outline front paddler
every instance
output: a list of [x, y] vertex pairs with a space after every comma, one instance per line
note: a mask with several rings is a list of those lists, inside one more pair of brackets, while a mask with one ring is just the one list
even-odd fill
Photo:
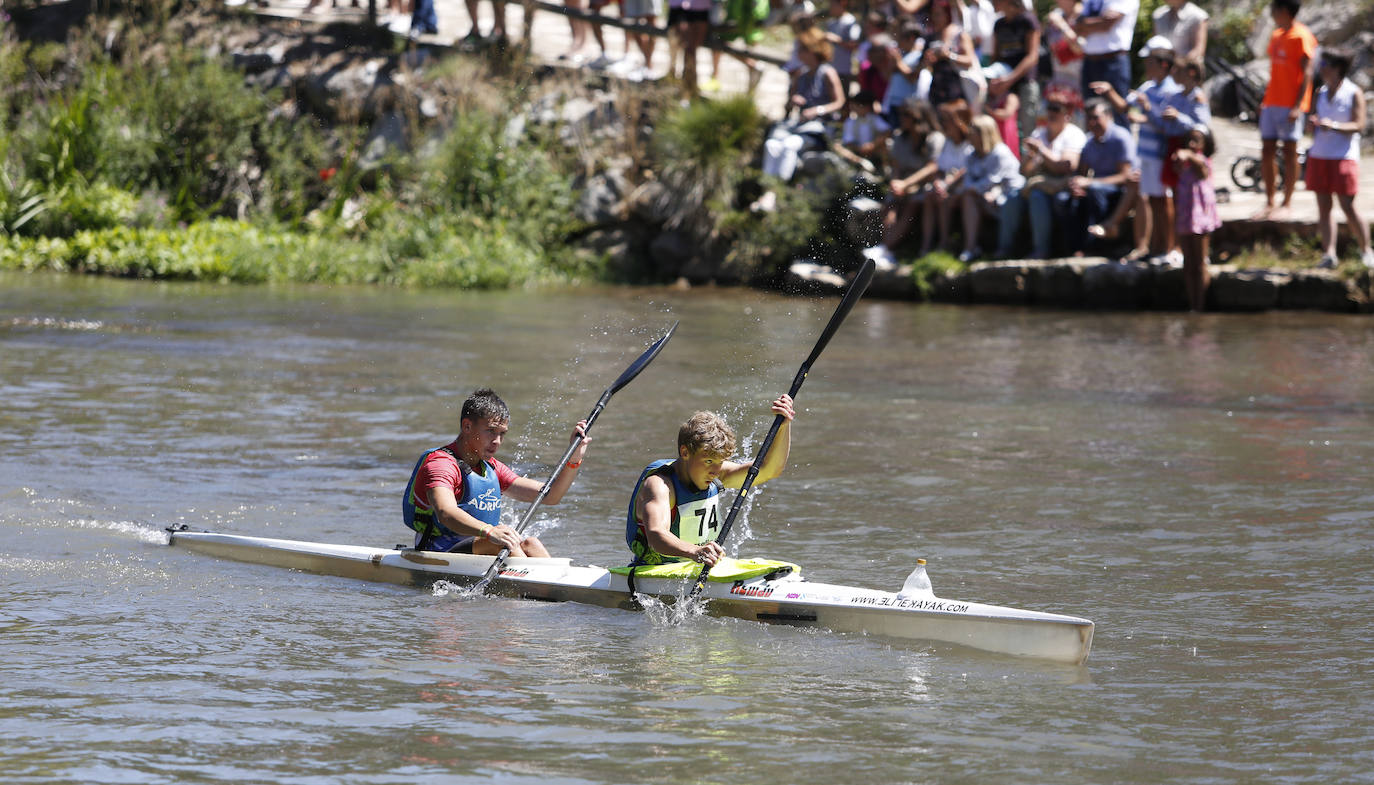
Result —
[[[499, 523], [503, 493], [521, 502], [534, 502], [543, 484], [519, 475], [495, 457], [509, 426], [509, 412], [506, 403], [488, 387], [475, 391], [464, 403], [460, 413], [460, 433], [450, 444], [427, 451], [417, 462], [403, 499], [404, 523], [416, 532], [415, 548], [423, 550], [496, 555], [505, 547], [513, 557], [548, 557], [548, 551], [535, 536], [521, 538], [513, 527]], [[584, 435], [586, 421], [579, 422], [569, 440], [584, 436], [542, 502], [551, 505], [558, 503], [574, 480], [591, 438]]]
[[[655, 461], [644, 469], [636, 484], [627, 515], [626, 541], [634, 555], [632, 566], [691, 560], [714, 566], [724, 551], [714, 540], [724, 519], [719, 504], [722, 488], [741, 488], [753, 462], [739, 463], [728, 460], [736, 448], [736, 435], [722, 417], [712, 412], [697, 412], [681, 426], [678, 436], [678, 458]], [[782, 474], [790, 449], [790, 426], [795, 414], [793, 400], [785, 394], [772, 402], [772, 412], [785, 418], [772, 449], [767, 454], [754, 483], [759, 484]]]

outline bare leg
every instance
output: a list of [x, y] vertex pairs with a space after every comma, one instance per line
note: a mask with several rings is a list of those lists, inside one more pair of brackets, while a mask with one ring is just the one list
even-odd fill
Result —
[[1197, 311], [1205, 310], [1206, 294], [1209, 283], [1209, 273], [1207, 268], [1209, 237], [1205, 235], [1190, 234], [1182, 236], [1181, 241], [1184, 252], [1184, 267], [1185, 287], [1190, 310]]
[[1323, 258], [1336, 257], [1336, 217], [1332, 208], [1332, 192], [1316, 192], [1316, 198], [1319, 212], [1318, 221], [1319, 236]]
[[[1370, 250], [1371, 242], [1369, 224], [1362, 218], [1357, 209], [1354, 196], [1342, 195], [1338, 197], [1349, 226], [1360, 246], [1361, 254], [1365, 254]], [[1332, 221], [1332, 237], [1335, 238], [1335, 225]], [[1334, 249], [1335, 244], [1333, 239], [1332, 245]]]
[[1261, 164], [1260, 162], [1261, 176], [1265, 193], [1265, 207], [1255, 214], [1255, 218], [1261, 220], [1267, 219], [1274, 209], [1276, 192], [1277, 170], [1276, 152], [1277, 148], [1277, 139], [1263, 139], [1262, 143]]
[[503, 39], [507, 37], [506, 28], [506, 2], [503, 0], [492, 0], [492, 5], [494, 16], [494, 23], [492, 29], [492, 36], [498, 39]]
[[959, 197], [959, 206], [962, 211], [962, 226], [964, 234], [964, 250], [971, 253], [976, 246], [982, 216], [980, 195], [971, 190], [966, 190]]
[[1149, 199], [1149, 220], [1150, 228], [1148, 245], [1152, 254], [1165, 254], [1172, 248], [1167, 238], [1168, 220], [1168, 201], [1166, 197], [1152, 195]]
[[924, 256], [932, 251], [934, 246], [935, 231], [937, 222], [937, 197], [933, 194], [928, 194], [923, 200], [921, 205], [922, 219], [922, 244], [920, 254]]
[[1290, 205], [1293, 193], [1296, 185], [1298, 165], [1297, 158], [1297, 141], [1283, 141], [1285, 180], [1283, 184], [1283, 199], [1281, 207], [1286, 210]]

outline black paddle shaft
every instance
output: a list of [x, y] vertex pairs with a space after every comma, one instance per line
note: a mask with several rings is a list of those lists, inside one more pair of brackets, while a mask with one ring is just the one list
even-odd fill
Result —
[[[870, 284], [875, 272], [875, 265], [873, 259], [867, 259], [849, 286], [841, 301], [808, 357], [801, 365], [792, 383], [788, 395], [795, 399], [811, 367]], [[785, 420], [783, 415], [776, 416], [747, 473], [744, 481], [714, 542], [723, 547], [734, 521], [743, 506], [765, 458], [777, 434]], [[689, 596], [694, 599], [704, 589], [711, 567], [704, 565]]]
[[[614, 394], [639, 375], [663, 349], [677, 328], [680, 322], [674, 322], [667, 332], [628, 367], [601, 396], [592, 411], [585, 419], [586, 424], [582, 434], [573, 439], [552, 474], [542, 487], [516, 527], [517, 535], [523, 533], [534, 513], [566, 466], [570, 458]], [[509, 555], [509, 548], [503, 548], [475, 587], [481, 591]]]

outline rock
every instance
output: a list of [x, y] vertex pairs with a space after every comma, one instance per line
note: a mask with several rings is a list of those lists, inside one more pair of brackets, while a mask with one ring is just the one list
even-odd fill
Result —
[[874, 246], [881, 240], [883, 231], [882, 220], [883, 204], [877, 200], [864, 196], [860, 196], [849, 201], [846, 206], [845, 217], [845, 229], [848, 236], [858, 247], [865, 248]]
[[885, 299], [904, 300], [920, 299], [914, 278], [912, 264], [903, 264], [894, 268], [882, 269], [877, 270], [867, 292], [868, 296]]
[[1133, 263], [1111, 261], [1098, 259], [1083, 270], [1083, 302], [1086, 307], [1112, 309], [1138, 309], [1147, 307], [1150, 302], [1152, 268], [1147, 264], [1139, 262]]
[[1031, 302], [1041, 305], [1047, 305], [1064, 308], [1078, 308], [1084, 305], [1083, 271], [1088, 265], [1077, 259], [1063, 259], [1027, 262], [1028, 284]]
[[651, 180], [641, 184], [632, 191], [626, 201], [626, 208], [630, 217], [654, 227], [662, 226], [668, 219], [669, 213], [670, 198], [665, 186], [659, 181]]
[[577, 218], [586, 223], [599, 226], [620, 221], [624, 210], [623, 200], [629, 187], [624, 178], [619, 172], [605, 172], [594, 175], [589, 179], [574, 181], [574, 188], [579, 194], [575, 212]]
[[1187, 292], [1184, 274], [1182, 268], [1165, 267], [1156, 268], [1152, 283], [1151, 301], [1154, 308], [1172, 310], [1186, 310], [1188, 306]]
[[1358, 310], [1366, 299], [1353, 282], [1332, 271], [1320, 270], [1300, 270], [1291, 273], [1288, 281], [1278, 292], [1278, 307], [1289, 309], [1310, 309], [1341, 312], [1350, 312]]
[[373, 168], [379, 166], [393, 150], [406, 150], [409, 144], [407, 119], [400, 113], [393, 111], [378, 119], [371, 128], [359, 160], [359, 165], [365, 169]]
[[1030, 303], [1030, 292], [1028, 284], [1029, 270], [1024, 262], [1013, 261], [1011, 262], [996, 262], [974, 263], [968, 270], [968, 277], [972, 301], [976, 303], [1022, 305]]
[[1288, 283], [1291, 277], [1288, 273], [1259, 270], [1238, 270], [1231, 266], [1214, 268], [1214, 275], [1208, 291], [1208, 306], [1217, 310], [1228, 311], [1259, 311], [1273, 308], [1278, 305], [1280, 289]]
[[686, 276], [694, 283], [704, 282], [710, 276], [694, 279], [690, 278], [685, 269], [696, 254], [696, 249], [688, 235], [682, 232], [669, 230], [660, 233], [650, 242], [649, 251], [652, 262], [660, 277], [669, 277]]
[[950, 275], [942, 274], [937, 275], [932, 279], [928, 294], [930, 300], [934, 302], [963, 304], [971, 301], [971, 292], [970, 275], [965, 271]]

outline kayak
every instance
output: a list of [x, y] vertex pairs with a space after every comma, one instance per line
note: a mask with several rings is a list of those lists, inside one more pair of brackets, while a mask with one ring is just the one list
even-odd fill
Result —
[[[922, 580], [909, 580], [900, 593], [808, 581], [795, 570], [784, 568], [738, 580], [709, 580], [700, 597], [708, 614], [757, 621], [960, 646], [988, 652], [1081, 665], [1090, 654], [1094, 622], [1079, 617], [940, 598], [930, 588], [922, 567], [916, 568]], [[444, 581], [467, 587], [479, 582], [495, 557], [300, 541], [196, 531], [174, 526], [169, 529], [169, 544], [210, 556], [348, 578], [405, 585], [425, 586]], [[628, 610], [640, 609], [639, 594], [670, 604], [679, 600], [691, 585], [691, 580], [622, 575], [599, 566], [576, 565], [568, 558], [509, 558], [486, 589], [493, 594], [547, 601], [567, 601]]]

